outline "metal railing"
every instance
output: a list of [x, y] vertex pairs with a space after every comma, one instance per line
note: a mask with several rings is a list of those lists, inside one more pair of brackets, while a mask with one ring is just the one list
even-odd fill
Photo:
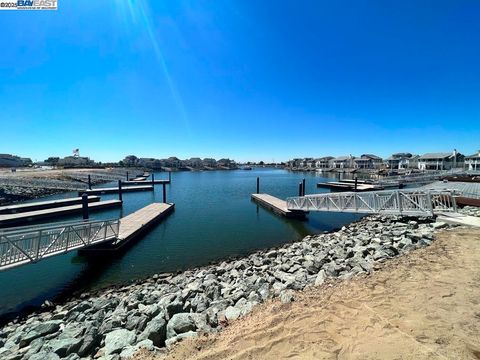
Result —
[[48, 257], [64, 253], [86, 247], [92, 245], [114, 240], [118, 237], [119, 227], [119, 219], [114, 220], [69, 222], [46, 225], [41, 225], [21, 227], [0, 231], [0, 271], [5, 269], [22, 265], [28, 263], [34, 263]]
[[395, 190], [393, 191], [351, 192], [316, 194], [299, 197], [291, 197], [286, 200], [288, 210], [316, 211], [346, 212], [388, 214], [399, 215], [433, 216], [435, 212], [456, 211], [456, 203], [452, 191], [409, 191]]

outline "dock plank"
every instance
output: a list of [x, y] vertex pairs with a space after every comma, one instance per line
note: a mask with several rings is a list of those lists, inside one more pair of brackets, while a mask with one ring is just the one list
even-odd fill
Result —
[[[91, 194], [103, 194], [118, 193], [120, 188], [116, 187], [111, 187], [109, 188], [102, 188], [86, 189], [78, 192], [79, 196], [80, 196], [85, 193], [90, 195]], [[154, 189], [152, 185], [145, 185], [143, 186], [130, 186], [122, 187], [122, 193], [126, 192], [145, 191], [153, 191]]]
[[[338, 182], [325, 182], [317, 183], [317, 187], [339, 190], [353, 191], [355, 188], [355, 184], [351, 182], [345, 182], [342, 181]], [[357, 191], [367, 191], [382, 190], [383, 188], [384, 187], [378, 185], [372, 184], [361, 183], [357, 183]]]
[[[70, 215], [82, 212], [82, 204], [76, 204], [78, 205], [73, 205], [61, 207], [46, 209], [13, 214], [0, 215], [0, 227], [3, 227], [17, 225], [27, 225], [29, 222], [49, 218]], [[109, 200], [105, 201], [101, 201], [92, 203], [89, 204], [89, 211], [94, 211], [111, 207], [121, 206], [122, 202], [119, 200]]]
[[288, 209], [285, 200], [280, 199], [268, 194], [251, 194], [252, 200], [253, 200], [261, 205], [266, 208], [273, 211], [276, 214], [284, 216], [288, 218], [304, 218], [306, 213], [302, 211], [293, 211]]
[[[127, 181], [122, 181], [122, 185], [145, 185], [152, 184], [152, 180], [138, 181], [134, 180], [131, 180]], [[171, 182], [167, 179], [165, 180], [154, 180], [153, 184], [168, 184]], [[123, 191], [123, 188], [122, 189]]]
[[[4, 206], [0, 207], [0, 215], [5, 214], [12, 214], [25, 212], [45, 209], [61, 207], [73, 205], [82, 203], [82, 197], [76, 197], [74, 198], [60, 199], [56, 200], [35, 202], [19, 204]], [[101, 201], [99, 196], [89, 196], [88, 199], [89, 203]]]

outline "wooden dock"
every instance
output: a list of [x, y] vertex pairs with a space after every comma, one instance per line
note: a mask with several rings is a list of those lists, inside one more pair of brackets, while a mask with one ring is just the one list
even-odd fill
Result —
[[102, 244], [86, 248], [81, 250], [81, 254], [93, 254], [98, 251], [112, 251], [117, 250], [126, 246], [143, 235], [148, 230], [162, 219], [174, 211], [174, 203], [153, 203], [129, 215], [120, 219], [119, 233], [116, 241], [112, 243]]
[[[126, 186], [135, 185], [139, 185], [158, 184], [168, 184], [171, 182], [167, 179], [165, 180], [154, 180], [152, 183], [152, 180], [139, 181], [133, 180], [126, 181], [122, 181], [122, 185], [128, 185]], [[122, 188], [122, 192], [124, 189], [125, 188]]]
[[[79, 204], [83, 203], [81, 197], [77, 197], [75, 198], [61, 199], [49, 201], [45, 201], [28, 203], [20, 204], [5, 206], [0, 207], [0, 215], [7, 214], [13, 214], [26, 212], [46, 209], [62, 207]], [[96, 202], [100, 201], [100, 196], [88, 196], [88, 203]]]
[[[317, 183], [317, 188], [326, 188], [339, 191], [355, 191], [355, 182], [345, 182], [341, 181], [339, 182], [325, 182]], [[365, 183], [357, 183], [357, 191], [368, 191], [383, 190], [384, 188], [378, 185]]]
[[[4, 227], [18, 225], [27, 225], [31, 222], [48, 218], [71, 215], [79, 213], [82, 213], [82, 204], [75, 204], [77, 205], [63, 206], [64, 207], [50, 208], [41, 210], [31, 211], [13, 214], [0, 215], [0, 227]], [[90, 212], [107, 208], [121, 206], [123, 201], [117, 200], [109, 200], [90, 203], [88, 208]]]
[[286, 201], [275, 197], [268, 194], [252, 194], [251, 196], [252, 200], [258, 203], [262, 206], [270, 210], [279, 215], [289, 218], [295, 218], [300, 219], [305, 218], [307, 212], [301, 211], [289, 210], [286, 205]]
[[[107, 194], [116, 193], [120, 192], [118, 187], [113, 187], [111, 188], [104, 188], [86, 189], [78, 192], [78, 195], [81, 196], [85, 193], [85, 194], [90, 195], [97, 194], [95, 195], [102, 194]], [[122, 193], [128, 192], [145, 191], [153, 191], [154, 189], [152, 185], [144, 185], [142, 186], [130, 186], [122, 187]]]

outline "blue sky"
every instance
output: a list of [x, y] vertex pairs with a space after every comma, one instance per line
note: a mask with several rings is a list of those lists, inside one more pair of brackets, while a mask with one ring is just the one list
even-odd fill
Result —
[[470, 1], [286, 1], [249, 0], [229, 1], [75, 1], [59, 0], [59, 11], [0, 11], [0, 153], [12, 153], [41, 160], [51, 155], [68, 156], [73, 148], [80, 148], [80, 154], [102, 161], [117, 161], [129, 154], [148, 157], [229, 157], [238, 160], [286, 160], [293, 157], [374, 153], [384, 156], [400, 151], [419, 153], [457, 149], [469, 155], [480, 147], [480, 1]]

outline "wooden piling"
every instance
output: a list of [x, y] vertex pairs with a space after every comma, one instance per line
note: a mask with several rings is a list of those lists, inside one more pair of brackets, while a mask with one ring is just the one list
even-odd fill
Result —
[[256, 182], [256, 193], [259, 194], [260, 186], [260, 179], [261, 178], [257, 177]]
[[299, 182], [298, 193], [299, 195], [297, 196], [302, 196], [303, 191], [302, 186], [302, 182]]
[[162, 184], [163, 188], [162, 190], [163, 194], [163, 203], [166, 203], [166, 184], [164, 183]]
[[126, 175], [126, 181], [129, 181], [129, 173], [127, 170]]
[[355, 184], [354, 191], [357, 192], [358, 181], [358, 177], [356, 175], [354, 179], [355, 180]]
[[88, 196], [85, 192], [82, 196], [82, 208], [83, 220], [88, 220], [89, 218], [88, 201]]
[[122, 201], [123, 201], [122, 186], [122, 181], [120, 180], [118, 180], [118, 188], [119, 200]]
[[91, 191], [91, 176], [89, 173], [88, 178], [88, 187]]
[[306, 182], [305, 178], [303, 178], [302, 183], [302, 196], [305, 196], [305, 192]]

